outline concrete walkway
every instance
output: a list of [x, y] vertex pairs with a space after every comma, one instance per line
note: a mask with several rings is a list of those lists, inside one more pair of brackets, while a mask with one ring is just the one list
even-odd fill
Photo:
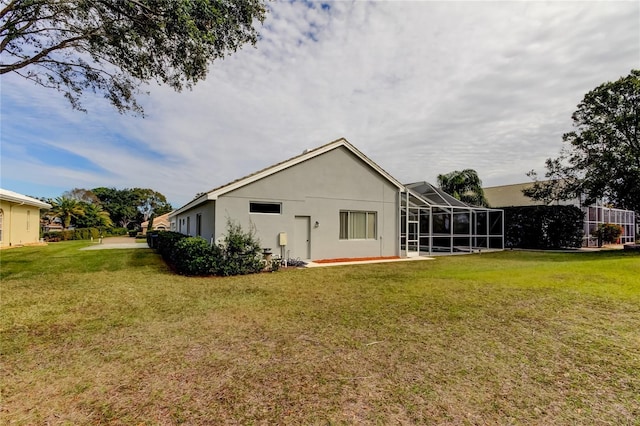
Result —
[[434, 257], [418, 256], [419, 257], [414, 257], [394, 259], [387, 259], [356, 261], [334, 262], [321, 262], [323, 263], [308, 262], [304, 267], [310, 268], [319, 267], [338, 266], [347, 265], [370, 264], [378, 263], [401, 262], [411, 261], [430, 260], [434, 260]]
[[94, 240], [91, 246], [80, 249], [81, 250], [93, 250], [116, 249], [130, 249], [149, 248], [146, 242], [136, 242], [136, 239], [132, 237], [107, 237], [102, 239], [102, 243], [99, 243], [98, 240]]

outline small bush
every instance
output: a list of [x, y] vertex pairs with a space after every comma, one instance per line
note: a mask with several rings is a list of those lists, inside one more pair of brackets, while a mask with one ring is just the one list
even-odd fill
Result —
[[620, 225], [608, 223], [598, 225], [597, 230], [593, 234], [593, 236], [598, 238], [598, 246], [602, 245], [602, 243], [606, 243], [611, 244], [616, 242], [623, 233], [623, 229]]
[[227, 233], [222, 244], [214, 249], [215, 265], [215, 274], [222, 276], [241, 275], [260, 272], [264, 267], [262, 260], [260, 242], [255, 236], [255, 230], [244, 231], [240, 225], [229, 220], [227, 223]]
[[124, 228], [120, 227], [122, 228], [104, 228], [104, 232], [103, 235], [106, 236], [118, 236], [127, 235], [128, 231], [128, 228]]
[[276, 272], [280, 269], [282, 262], [283, 261], [279, 258], [273, 258], [271, 261], [271, 265], [268, 266], [268, 269], [272, 272]]
[[45, 241], [52, 242], [58, 241], [81, 240], [98, 239], [102, 235], [113, 235], [108, 231], [112, 228], [98, 229], [100, 228], [78, 228], [59, 231], [51, 231], [42, 233], [42, 237]]
[[265, 266], [262, 260], [261, 248], [253, 230], [245, 232], [242, 227], [229, 221], [227, 227], [227, 233], [222, 244], [218, 246], [210, 246], [207, 241], [199, 237], [190, 237], [176, 232], [168, 231], [151, 232], [147, 234], [147, 241], [150, 247], [154, 249], [162, 256], [165, 261], [174, 267], [177, 273], [187, 275], [208, 275], [213, 274], [221, 276], [241, 275], [260, 272]]
[[199, 237], [188, 237], [179, 240], [176, 245], [176, 255], [174, 261], [174, 265], [178, 273], [186, 275], [198, 276], [209, 275], [213, 273], [214, 257], [214, 253], [209, 243], [205, 240]]
[[177, 243], [181, 240], [188, 237], [186, 235], [171, 231], [161, 231], [159, 232], [153, 232], [149, 234], [147, 240], [150, 247], [156, 249], [162, 256], [165, 260], [174, 265], [177, 255]]

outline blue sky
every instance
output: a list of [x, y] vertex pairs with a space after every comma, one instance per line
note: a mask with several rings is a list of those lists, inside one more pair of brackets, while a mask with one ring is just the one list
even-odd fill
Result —
[[179, 94], [153, 83], [142, 88], [150, 94], [139, 97], [147, 115], [145, 119], [120, 115], [98, 95], [83, 98], [88, 114], [72, 110], [60, 93], [37, 86], [12, 74], [1, 78], [0, 187], [36, 197], [55, 197], [72, 188], [117, 187], [148, 187], [163, 193], [176, 208], [191, 200], [195, 195], [343, 136], [400, 181], [434, 180], [438, 174], [466, 168], [475, 168], [487, 186], [527, 181], [527, 170], [543, 171], [544, 159], [557, 155], [562, 146], [562, 134], [572, 129], [571, 115], [586, 92], [606, 81], [615, 80], [640, 66], [640, 2], [598, 2], [294, 2], [269, 2], [271, 12], [260, 29], [261, 39], [255, 48], [250, 46], [213, 65], [206, 80]]

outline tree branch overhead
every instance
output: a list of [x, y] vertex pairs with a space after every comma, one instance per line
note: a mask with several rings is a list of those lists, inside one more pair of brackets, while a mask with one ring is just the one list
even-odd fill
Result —
[[[141, 84], [154, 80], [179, 91], [205, 78], [213, 61], [235, 51], [245, 43], [255, 44], [258, 36], [255, 24], [264, 20], [266, 12], [263, 0], [81, 0], [71, 1], [49, 0], [13, 0], [6, 3], [0, 12], [0, 75], [14, 73], [49, 87], [55, 87], [67, 97], [75, 109], [82, 109], [80, 100], [85, 90], [102, 93], [120, 112], [143, 113], [136, 101]], [[116, 74], [112, 68], [120, 70]]]

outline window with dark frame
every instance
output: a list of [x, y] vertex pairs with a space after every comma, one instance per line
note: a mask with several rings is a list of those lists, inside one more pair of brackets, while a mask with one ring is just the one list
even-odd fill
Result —
[[274, 214], [281, 214], [282, 210], [282, 203], [264, 202], [249, 202], [249, 213]]
[[201, 236], [201, 228], [202, 218], [202, 214], [197, 214], [196, 217], [196, 234], [197, 236]]

